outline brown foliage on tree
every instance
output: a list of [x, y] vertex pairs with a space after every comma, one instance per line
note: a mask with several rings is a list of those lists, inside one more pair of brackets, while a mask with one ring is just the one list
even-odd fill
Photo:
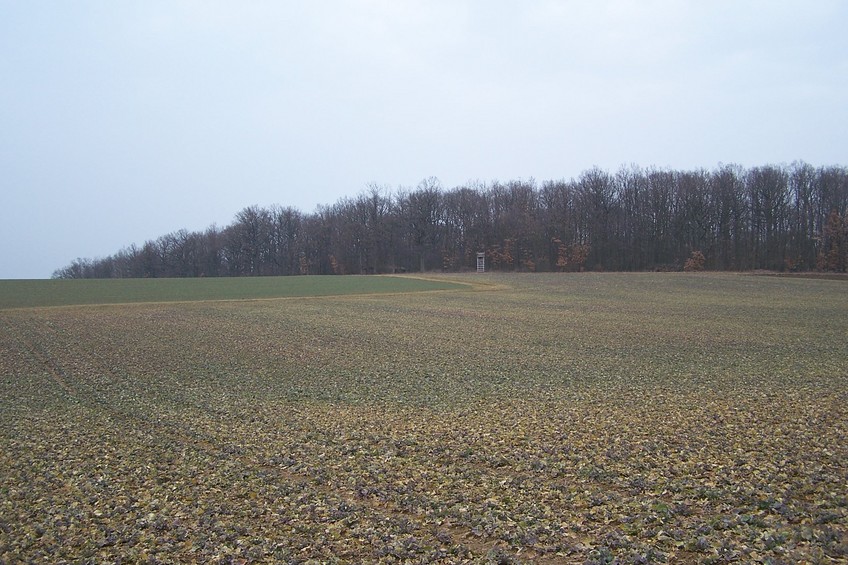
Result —
[[829, 214], [827, 223], [823, 230], [823, 234], [821, 239], [822, 245], [817, 260], [817, 267], [819, 271], [845, 272], [848, 265], [848, 222], [844, 219], [834, 210]]
[[691, 255], [686, 261], [684, 265], [684, 271], [689, 272], [698, 272], [704, 270], [706, 260], [704, 254], [699, 250], [694, 250]]
[[492, 247], [487, 251], [487, 255], [491, 263], [493, 269], [497, 270], [501, 269], [504, 270], [513, 267], [514, 260], [513, 251], [513, 239], [505, 239], [502, 246], [498, 245]]
[[558, 271], [584, 271], [585, 263], [591, 251], [591, 246], [587, 244], [581, 244], [575, 243], [568, 245], [564, 244], [559, 238], [553, 238], [552, 242], [557, 247], [557, 253], [556, 266]]

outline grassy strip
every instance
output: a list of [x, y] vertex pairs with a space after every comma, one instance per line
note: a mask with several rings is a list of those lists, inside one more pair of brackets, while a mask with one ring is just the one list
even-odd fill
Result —
[[145, 279], [61, 280], [0, 280], [0, 309], [78, 305], [223, 300], [259, 299], [415, 292], [465, 288], [465, 285], [444, 281], [426, 280], [409, 277], [377, 276], [298, 276], [292, 277]]

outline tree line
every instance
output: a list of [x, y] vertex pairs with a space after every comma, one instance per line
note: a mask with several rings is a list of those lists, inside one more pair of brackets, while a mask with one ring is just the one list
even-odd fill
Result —
[[104, 258], [78, 259], [53, 273], [54, 278], [190, 277], [418, 272], [437, 270], [456, 271], [475, 269], [477, 252], [485, 252], [487, 269], [508, 271], [653, 270], [705, 269], [712, 270], [845, 271], [848, 264], [848, 169], [841, 166], [814, 167], [804, 162], [748, 168], [725, 164], [713, 170], [680, 171], [632, 166], [610, 173], [595, 167], [570, 180], [473, 183], [445, 190], [435, 178], [424, 179], [416, 188], [393, 190], [372, 184], [355, 197], [347, 197], [309, 213], [287, 206], [250, 206], [237, 213], [231, 225], [198, 231], [178, 230], [138, 246], [134, 244]]

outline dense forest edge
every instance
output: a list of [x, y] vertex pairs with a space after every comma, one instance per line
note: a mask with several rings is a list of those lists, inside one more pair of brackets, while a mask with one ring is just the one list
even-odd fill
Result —
[[613, 174], [595, 167], [570, 180], [473, 183], [445, 190], [436, 178], [424, 179], [416, 188], [395, 190], [372, 184], [354, 198], [345, 198], [307, 214], [287, 206], [250, 206], [238, 212], [230, 225], [193, 232], [178, 230], [138, 246], [134, 244], [105, 258], [78, 259], [52, 273], [54, 278], [195, 277], [465, 271], [475, 269], [478, 252], [485, 253], [487, 271], [649, 271], [702, 270], [806, 272], [845, 272], [848, 265], [848, 168], [795, 162], [790, 165], [770, 165], [746, 169], [737, 165], [721, 165], [713, 170], [677, 171], [657, 168], [623, 167]]

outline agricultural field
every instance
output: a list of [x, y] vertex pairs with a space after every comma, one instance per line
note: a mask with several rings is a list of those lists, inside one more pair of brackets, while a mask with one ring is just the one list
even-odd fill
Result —
[[274, 295], [186, 293], [169, 300], [154, 289], [152, 301], [74, 290], [93, 299], [35, 299], [35, 292], [0, 290], [0, 563], [362, 563], [848, 563], [848, 281], [725, 274], [574, 274], [433, 275], [428, 282], [408, 277], [332, 277], [333, 292], [288, 291], [278, 278]]

